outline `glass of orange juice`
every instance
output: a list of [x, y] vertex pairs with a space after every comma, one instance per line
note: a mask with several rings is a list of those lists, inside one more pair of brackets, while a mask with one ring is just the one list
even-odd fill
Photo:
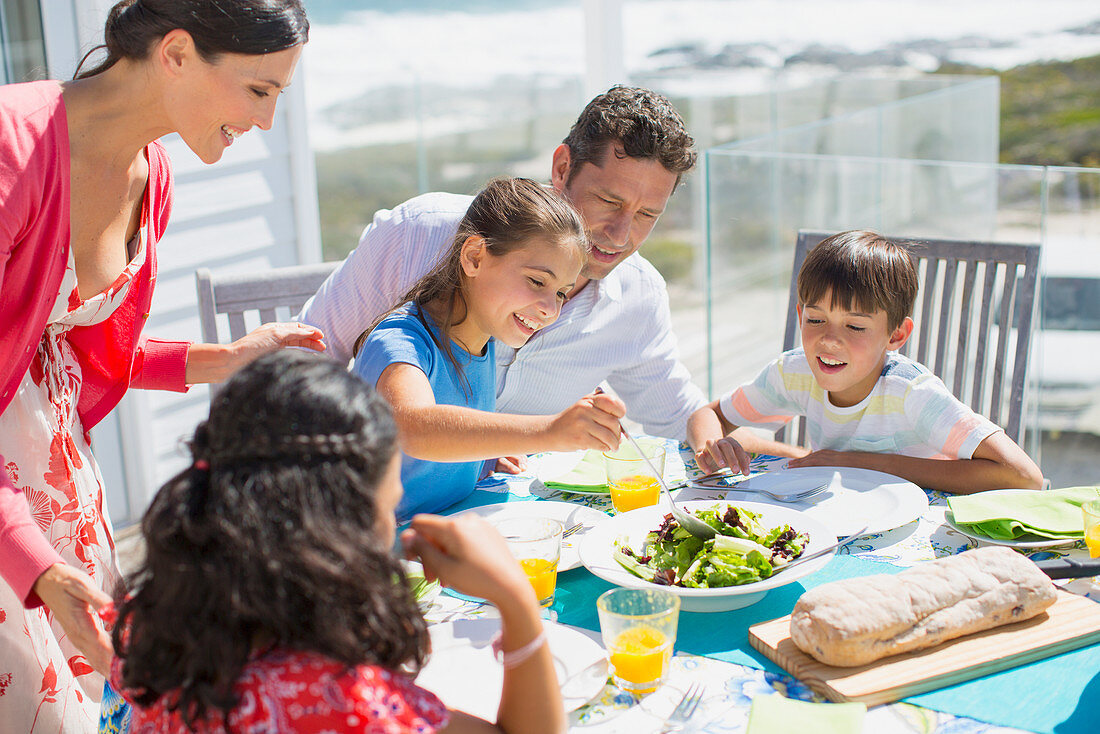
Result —
[[[618, 450], [603, 453], [613, 507], [620, 513], [657, 504], [660, 496], [659, 480], [654, 471], [663, 473], [665, 460], [664, 442], [652, 439], [638, 439], [637, 443], [641, 453], [629, 442], [623, 442]], [[653, 468], [646, 463], [643, 455], [648, 458]]]
[[613, 680], [621, 689], [637, 693], [649, 693], [656, 689], [669, 672], [677, 628], [680, 599], [672, 593], [657, 589], [618, 588], [605, 592], [596, 600], [602, 638], [609, 653]]
[[1088, 501], [1082, 504], [1082, 508], [1084, 519], [1084, 537], [1086, 545], [1092, 558], [1100, 557], [1100, 499]]
[[548, 607], [553, 603], [563, 530], [563, 524], [554, 519], [531, 517], [516, 517], [502, 520], [495, 525], [530, 581], [542, 607]]

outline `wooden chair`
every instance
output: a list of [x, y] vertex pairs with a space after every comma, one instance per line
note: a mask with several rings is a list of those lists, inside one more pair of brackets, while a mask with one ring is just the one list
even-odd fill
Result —
[[[916, 328], [900, 352], [928, 366], [962, 402], [1004, 428], [1008, 436], [1022, 445], [1024, 398], [1038, 279], [1039, 245], [945, 240], [896, 238], [908, 242], [918, 263], [919, 287], [913, 316]], [[796, 277], [808, 251], [833, 233], [799, 230], [793, 265], [783, 351], [794, 348], [799, 342]], [[776, 435], [789, 442], [795, 427], [791, 424]], [[805, 443], [805, 426], [798, 422], [798, 444]]]
[[[339, 263], [334, 261], [315, 264], [276, 268], [253, 274], [214, 275], [206, 268], [197, 269], [195, 274], [201, 327], [203, 340], [210, 343], [231, 342], [243, 336], [251, 329], [246, 325], [246, 312], [258, 311], [260, 324], [281, 320], [287, 320], [294, 316], [317, 290]], [[228, 315], [229, 337], [223, 340], [218, 336], [218, 314]]]

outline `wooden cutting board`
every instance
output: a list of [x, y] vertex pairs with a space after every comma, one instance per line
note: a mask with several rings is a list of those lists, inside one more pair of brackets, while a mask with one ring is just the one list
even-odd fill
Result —
[[748, 640], [753, 647], [815, 691], [833, 702], [861, 701], [871, 705], [891, 702], [1045, 658], [1100, 641], [1100, 603], [1059, 589], [1057, 601], [1042, 614], [1027, 620], [959, 638], [932, 648], [882, 659], [865, 666], [846, 668], [825, 665], [799, 650], [790, 638], [789, 616], [751, 626]]

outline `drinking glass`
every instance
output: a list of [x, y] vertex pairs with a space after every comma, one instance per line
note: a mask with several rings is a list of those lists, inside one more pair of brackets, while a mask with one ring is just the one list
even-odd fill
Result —
[[660, 496], [659, 478], [642, 457], [647, 456], [655, 469], [663, 475], [665, 459], [664, 442], [651, 439], [637, 439], [641, 454], [631, 443], [623, 441], [618, 450], [603, 453], [613, 507], [619, 512], [624, 512], [638, 508], [656, 505]]
[[1100, 557], [1100, 499], [1088, 501], [1082, 504], [1082, 508], [1084, 520], [1084, 537], [1086, 545], [1092, 558]]
[[505, 540], [512, 554], [520, 564], [532, 585], [542, 607], [548, 607], [553, 603], [563, 530], [563, 524], [554, 519], [526, 517], [515, 517], [499, 521], [494, 524]]
[[680, 600], [678, 596], [664, 590], [650, 589], [617, 588], [606, 592], [596, 600], [602, 638], [609, 653], [613, 680], [621, 689], [637, 693], [648, 693], [656, 689], [669, 672], [676, 635]]

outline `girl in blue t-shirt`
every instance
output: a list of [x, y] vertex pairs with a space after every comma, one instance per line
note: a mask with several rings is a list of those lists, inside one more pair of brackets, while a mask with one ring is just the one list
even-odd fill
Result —
[[580, 273], [587, 251], [583, 222], [574, 208], [554, 191], [526, 178], [495, 179], [473, 199], [450, 247], [439, 263], [358, 339], [353, 370], [391, 402], [404, 454], [400, 476], [406, 492], [396, 514], [402, 522], [418, 512], [438, 512], [471, 494], [485, 460], [549, 450], [608, 449], [618, 447], [619, 423], [626, 410], [617, 397], [591, 393], [557, 415], [527, 416], [494, 413], [496, 390], [495, 340], [519, 349], [540, 329], [554, 322]]

